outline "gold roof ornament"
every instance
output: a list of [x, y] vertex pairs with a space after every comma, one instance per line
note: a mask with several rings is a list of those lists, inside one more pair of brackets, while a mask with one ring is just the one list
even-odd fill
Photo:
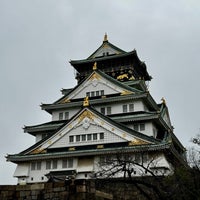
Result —
[[103, 42], [104, 42], [108, 41], [107, 34], [108, 33], [105, 33]]
[[93, 70], [97, 70], [97, 62], [95, 62], [93, 66]]
[[161, 98], [162, 103], [166, 105], [166, 101], [164, 97]]
[[89, 97], [87, 96], [84, 98], [83, 105], [85, 107], [89, 106]]

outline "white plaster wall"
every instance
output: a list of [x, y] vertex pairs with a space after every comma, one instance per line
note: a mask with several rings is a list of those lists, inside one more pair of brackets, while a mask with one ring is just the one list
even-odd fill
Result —
[[[60, 158], [57, 163], [57, 168], [55, 169], [48, 169], [47, 171], [46, 166], [46, 160], [42, 161], [41, 166], [41, 170], [31, 170], [30, 168], [29, 173], [29, 178], [28, 176], [27, 181], [28, 183], [41, 182], [46, 182], [48, 180], [46, 176], [44, 175], [47, 174], [51, 171], [57, 171], [61, 170], [59, 171], [72, 170], [76, 170], [77, 166], [77, 160], [75, 157], [73, 160], [73, 168], [62, 168], [62, 161]], [[33, 177], [33, 180], [30, 179]], [[30, 163], [30, 167], [31, 169], [31, 165]], [[42, 181], [42, 177], [44, 178]]]
[[69, 112], [69, 119], [75, 115], [81, 108], [76, 108], [74, 109], [66, 109], [55, 111], [52, 112], [52, 121], [60, 120], [59, 119], [59, 113], [63, 112], [61, 113], [63, 113], [63, 117], [64, 117], [64, 113], [67, 112]]
[[[89, 128], [87, 129], [83, 128], [83, 126], [81, 125], [76, 128], [74, 128], [68, 133], [63, 135], [63, 137], [61, 138], [53, 144], [48, 148], [53, 148], [71, 146], [79, 146], [97, 144], [104, 144], [106, 143], [121, 142], [125, 140], [104, 128], [97, 125], [90, 124]], [[102, 132], [104, 133], [104, 139], [100, 140], [89, 141], [73, 142], [69, 142], [69, 136], [73, 135], [78, 135], [95, 133], [99, 133]]]
[[80, 89], [76, 91], [75, 92], [74, 97], [73, 95], [72, 99], [82, 98], [85, 98], [87, 92], [98, 91], [104, 90], [104, 95], [113, 94], [118, 93], [116, 86], [109, 86], [109, 83], [105, 82], [101, 82], [97, 80], [93, 80], [95, 81], [90, 81], [86, 84], [88, 85], [83, 86], [81, 90]]

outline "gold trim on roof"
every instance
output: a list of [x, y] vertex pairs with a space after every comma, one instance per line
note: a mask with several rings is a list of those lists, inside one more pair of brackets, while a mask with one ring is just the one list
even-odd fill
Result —
[[66, 103], [70, 102], [70, 99], [68, 98], [63, 99], [60, 103]]
[[95, 79], [99, 80], [100, 78], [100, 76], [98, 74], [94, 73], [90, 78], [89, 80], [94, 80]]
[[86, 117], [90, 119], [90, 120], [94, 120], [94, 116], [93, 113], [92, 113], [87, 110], [85, 110], [78, 118], [78, 123], [79, 123]]
[[121, 95], [127, 95], [132, 94], [134, 93], [127, 90], [123, 90], [121, 93]]
[[107, 33], [105, 33], [104, 38], [103, 42], [104, 40], [104, 42], [108, 41]]
[[84, 107], [89, 106], [89, 97], [87, 95], [84, 99], [83, 104]]
[[117, 80], [124, 80], [122, 79], [126, 78], [128, 79], [128, 77], [129, 79], [128, 74], [121, 74], [123, 75], [119, 75], [117, 78]]
[[93, 66], [93, 70], [96, 70], [97, 68], [97, 62], [95, 62]]
[[138, 145], [150, 144], [147, 142], [139, 139], [135, 139], [129, 142], [129, 146]]

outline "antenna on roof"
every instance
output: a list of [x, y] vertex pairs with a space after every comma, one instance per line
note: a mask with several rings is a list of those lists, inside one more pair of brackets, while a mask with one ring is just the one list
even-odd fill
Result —
[[107, 33], [105, 33], [103, 42], [104, 42], [108, 41], [107, 37]]

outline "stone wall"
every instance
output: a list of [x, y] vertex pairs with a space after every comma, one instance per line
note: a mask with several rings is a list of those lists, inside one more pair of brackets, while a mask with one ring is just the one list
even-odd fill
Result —
[[93, 181], [87, 181], [83, 180], [85, 181], [81, 181], [74, 183], [72, 182], [68, 183], [64, 182], [46, 183], [39, 184], [21, 185], [0, 185], [0, 200], [100, 200], [113, 199], [111, 195], [104, 192], [98, 191], [94, 187], [95, 185]]

